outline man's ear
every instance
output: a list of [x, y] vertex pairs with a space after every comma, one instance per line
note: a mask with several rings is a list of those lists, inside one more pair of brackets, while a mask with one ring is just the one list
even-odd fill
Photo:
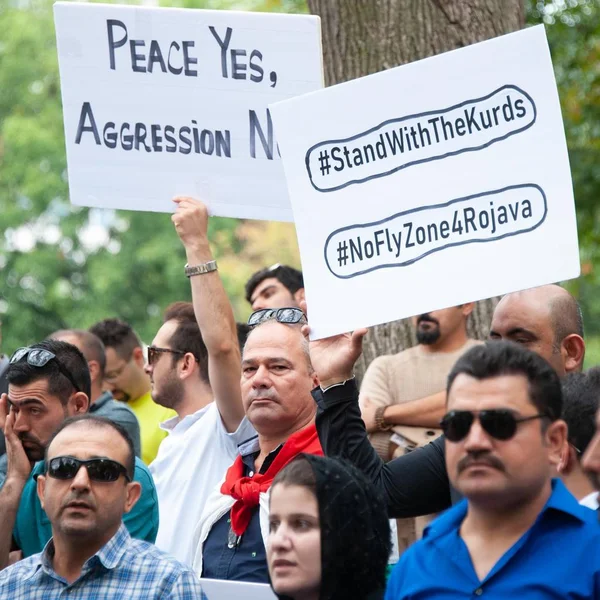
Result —
[[577, 462], [576, 452], [572, 446], [566, 441], [560, 453], [560, 459], [556, 466], [557, 472], [561, 475], [567, 475], [572, 472]]
[[293, 295], [295, 301], [298, 306], [300, 306], [300, 302], [305, 301], [305, 289], [303, 288], [299, 288]]
[[320, 386], [320, 383], [319, 378], [316, 372], [317, 371], [313, 371], [312, 376], [312, 387], [313, 389]]
[[142, 368], [144, 367], [146, 361], [145, 358], [144, 353], [141, 347], [137, 346], [139, 347], [134, 348], [133, 352], [132, 353], [132, 357], [138, 366]]
[[558, 419], [548, 425], [545, 434], [546, 445], [548, 446], [549, 452], [549, 460], [551, 464], [558, 468], [563, 456], [565, 446], [568, 446], [568, 442], [567, 438], [568, 428], [567, 424], [563, 419]]
[[92, 360], [88, 362], [88, 368], [90, 372], [91, 383], [95, 383], [97, 381], [100, 376], [100, 365], [98, 361]]
[[127, 492], [126, 500], [124, 508], [124, 513], [129, 513], [132, 509], [139, 499], [141, 495], [141, 485], [138, 481], [133, 481], [127, 484]]
[[42, 509], [44, 509], [44, 498], [46, 479], [45, 475], [39, 475], [37, 478], [36, 487], [37, 493]]
[[70, 416], [78, 415], [87, 413], [89, 409], [90, 401], [87, 395], [83, 392], [75, 392], [69, 399], [68, 404], [69, 408], [68, 412]]
[[461, 305], [461, 311], [463, 315], [463, 316], [467, 317], [471, 314], [475, 307], [475, 303], [474, 302], [471, 302]]
[[562, 352], [566, 373], [582, 371], [585, 354], [585, 343], [582, 337], [576, 334], [571, 334], [566, 336], [561, 343], [561, 354]]
[[194, 371], [197, 365], [196, 360], [194, 356], [191, 352], [187, 352], [179, 362], [180, 367], [178, 367], [179, 375], [180, 379], [185, 379], [191, 375]]

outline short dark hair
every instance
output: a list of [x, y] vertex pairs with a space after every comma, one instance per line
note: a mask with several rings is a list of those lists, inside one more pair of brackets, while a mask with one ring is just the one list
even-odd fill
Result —
[[[193, 304], [189, 302], [174, 302], [165, 309], [164, 318], [164, 322], [172, 320], [177, 321], [177, 327], [169, 341], [172, 349], [180, 352], [193, 354], [199, 365], [200, 377], [205, 383], [209, 383], [208, 358], [208, 352], [203, 340], [195, 315]], [[175, 365], [180, 356], [173, 354], [172, 359], [173, 366]]]
[[70, 336], [74, 337], [81, 343], [81, 350], [85, 358], [88, 362], [95, 361], [99, 364], [101, 379], [104, 375], [106, 366], [106, 356], [104, 344], [98, 336], [88, 331], [80, 329], [66, 329], [59, 330], [51, 334], [47, 339], [58, 339]]
[[32, 345], [29, 348], [39, 348], [53, 353], [57, 357], [48, 362], [42, 367], [38, 367], [28, 364], [28, 354], [16, 362], [9, 364], [6, 374], [9, 385], [26, 385], [35, 381], [47, 380], [49, 393], [59, 398], [64, 406], [72, 394], [77, 391], [69, 379], [61, 371], [56, 361], [58, 360], [64, 369], [70, 373], [79, 390], [83, 392], [90, 398], [91, 394], [91, 380], [87, 361], [79, 349], [70, 343], [56, 340], [46, 340]]
[[112, 348], [122, 359], [127, 360], [131, 357], [135, 348], [142, 346], [139, 338], [131, 326], [127, 323], [117, 318], [107, 318], [95, 324], [89, 328], [90, 332], [100, 338], [106, 348]]
[[537, 354], [513, 342], [505, 341], [489, 341], [483, 344], [475, 346], [460, 357], [450, 372], [447, 382], [447, 394], [449, 394], [454, 381], [459, 374], [465, 374], [480, 380], [507, 375], [522, 375], [527, 379], [529, 387], [529, 397], [540, 413], [546, 415], [551, 422], [561, 418], [562, 406], [562, 396], [560, 380], [557, 374], [547, 361]]
[[303, 275], [302, 272], [290, 266], [277, 264], [261, 270], [253, 274], [247, 282], [245, 286], [245, 298], [251, 304], [251, 297], [256, 287], [264, 280], [270, 278], [275, 278], [293, 294], [304, 287]]
[[119, 434], [123, 438], [127, 445], [128, 449], [128, 455], [124, 465], [131, 480], [134, 480], [135, 462], [135, 452], [133, 442], [125, 428], [120, 424], [105, 417], [89, 414], [84, 414], [65, 419], [53, 434], [46, 446], [45, 455], [46, 461], [48, 457], [48, 450], [51, 444], [58, 435], [68, 427], [83, 423], [90, 428], [111, 428]]
[[568, 441], [581, 452], [580, 457], [585, 452], [595, 433], [595, 416], [600, 405], [600, 367], [595, 367], [584, 373], [571, 373], [562, 380], [563, 404], [562, 417], [568, 425]]

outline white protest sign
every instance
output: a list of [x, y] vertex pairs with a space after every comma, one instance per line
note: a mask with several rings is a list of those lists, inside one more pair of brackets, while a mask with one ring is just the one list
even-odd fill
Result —
[[151, 211], [173, 211], [171, 199], [176, 194], [196, 195], [207, 203], [214, 215], [292, 221], [292, 212], [267, 104], [322, 88], [322, 67], [319, 18], [314, 16], [155, 8], [59, 2], [54, 7], [61, 81], [71, 202], [77, 205]]
[[576, 222], [570, 171], [558, 96], [544, 27], [538, 26], [270, 106], [286, 173], [298, 235], [313, 338], [321, 337], [578, 276], [579, 264]]
[[250, 583], [234, 581], [201, 578], [202, 590], [208, 600], [276, 600], [276, 597], [269, 585], [265, 584]]

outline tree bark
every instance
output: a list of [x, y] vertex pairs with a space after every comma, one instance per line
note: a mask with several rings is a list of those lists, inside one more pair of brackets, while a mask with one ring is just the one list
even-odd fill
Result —
[[[307, 0], [311, 12], [321, 17], [325, 78], [326, 85], [336, 84], [468, 45], [522, 28], [525, 23], [525, 9], [523, 0]], [[372, 328], [365, 340], [363, 354], [356, 366], [357, 378], [361, 378], [368, 365], [376, 356], [398, 352], [417, 343], [410, 319], [388, 323]], [[479, 339], [487, 337], [493, 311], [498, 299], [489, 299], [478, 303], [468, 324], [469, 335]]]

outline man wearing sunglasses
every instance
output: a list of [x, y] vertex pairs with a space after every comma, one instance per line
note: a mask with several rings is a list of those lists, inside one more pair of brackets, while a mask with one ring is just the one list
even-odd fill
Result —
[[[167, 307], [162, 324], [148, 350], [147, 372], [151, 378], [153, 400], [160, 405], [174, 409], [178, 415], [160, 425], [168, 434], [150, 467], [156, 485], [160, 514], [160, 522], [156, 545], [186, 564], [192, 565], [194, 552], [193, 535], [207, 498], [236, 457], [238, 445], [254, 435], [254, 430], [244, 415], [239, 384], [240, 356], [237, 341], [237, 330], [232, 310], [217, 272], [193, 278], [196, 311], [191, 303], [179, 302]], [[198, 210], [205, 215], [205, 208], [191, 201], [178, 208], [180, 231], [188, 227], [205, 236], [205, 218], [201, 230], [194, 225]], [[214, 298], [215, 304], [206, 303], [206, 296]]]
[[[6, 433], [7, 453], [0, 461], [5, 460], [5, 475], [0, 477], [0, 516], [0, 569], [7, 565], [9, 551], [20, 549], [25, 557], [41, 551], [51, 536], [50, 522], [37, 497], [34, 478], [45, 470], [44, 451], [53, 434], [66, 418], [88, 412], [91, 385], [87, 362], [79, 350], [71, 344], [54, 340], [48, 340], [16, 351], [12, 356], [8, 371], [9, 393], [0, 397], [0, 428]], [[132, 537], [154, 542], [158, 527], [158, 508], [154, 486], [150, 473], [140, 460], [136, 459], [134, 479], [140, 483], [142, 488], [141, 499], [124, 519]]]
[[579, 504], [559, 479], [552, 479], [552, 467], [558, 465], [567, 437], [567, 425], [561, 418], [562, 398], [559, 378], [550, 365], [537, 355], [510, 342], [489, 342], [484, 346], [474, 348], [457, 361], [448, 378], [447, 393], [447, 412], [442, 421], [446, 442], [446, 466], [451, 483], [467, 498], [433, 522], [422, 539], [407, 551], [392, 573], [386, 594], [388, 600], [421, 597], [452, 598], [484, 595], [496, 598], [597, 598], [600, 594], [600, 530], [594, 513]]
[[200, 583], [191, 570], [151, 544], [131, 538], [123, 522], [123, 516], [134, 508], [141, 495], [141, 485], [134, 480], [135, 458], [132, 441], [122, 427], [106, 418], [86, 415], [65, 420], [54, 435], [46, 451], [45, 470], [37, 476], [37, 494], [52, 526], [52, 538], [41, 553], [36, 554], [0, 572], [0, 596], [14, 600], [52, 600], [65, 597], [107, 600], [115, 598], [188, 600], [192, 598], [204, 598]]
[[175, 415], [174, 411], [163, 407], [153, 402], [149, 377], [144, 371], [145, 359], [140, 339], [129, 324], [117, 318], [108, 318], [93, 325], [89, 331], [101, 339], [105, 347], [107, 361], [104, 378], [104, 388], [111, 392], [116, 400], [126, 402], [138, 419], [140, 430], [142, 459], [148, 465], [153, 461], [157, 454], [159, 446], [167, 434], [158, 425]]
[[[320, 440], [327, 455], [343, 457], [351, 461], [371, 478], [387, 499], [390, 517], [399, 518], [413, 517], [441, 512], [460, 499], [460, 494], [451, 487], [445, 467], [444, 436], [386, 464], [380, 458], [369, 443], [358, 405], [358, 391], [353, 375], [353, 367], [361, 352], [362, 340], [367, 330], [361, 329], [354, 332], [311, 344], [311, 356], [322, 346], [325, 350], [326, 372], [320, 373], [321, 387], [314, 390], [313, 395], [319, 406], [316, 422]], [[491, 340], [510, 340], [529, 349], [548, 360], [559, 376], [581, 370], [585, 349], [581, 312], [575, 299], [565, 290], [554, 284], [505, 296], [494, 311], [490, 334]], [[332, 359], [332, 352], [339, 352], [338, 359]], [[313, 363], [317, 369], [318, 358], [313, 358]], [[415, 400], [412, 404], [417, 405], [422, 400]]]

